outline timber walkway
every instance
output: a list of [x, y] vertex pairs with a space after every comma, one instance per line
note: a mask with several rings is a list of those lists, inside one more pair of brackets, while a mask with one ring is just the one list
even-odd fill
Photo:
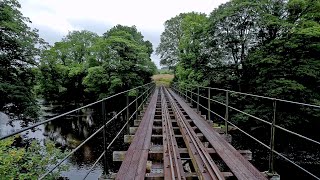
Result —
[[[234, 176], [235, 178], [244, 180], [251, 179], [266, 179], [266, 177], [260, 172], [218, 133], [212, 127], [206, 120], [187, 104], [173, 91], [164, 87], [156, 88], [152, 96], [149, 104], [136, 132], [115, 179], [152, 179], [156, 178], [173, 179], [185, 179], [189, 178], [196, 179], [223, 179]], [[154, 149], [158, 149], [158, 154], [154, 153]]]
[[[85, 169], [83, 179], [90, 178], [91, 173], [100, 162], [103, 169], [103, 174], [100, 179], [221, 179], [280, 179], [275, 167], [275, 157], [282, 160], [309, 177], [320, 180], [319, 172], [310, 170], [295, 162], [284, 153], [275, 147], [275, 130], [299, 138], [303, 141], [318, 147], [320, 143], [318, 138], [311, 138], [288, 129], [276, 123], [277, 112], [277, 104], [287, 104], [299, 106], [310, 109], [320, 110], [320, 106], [251, 94], [223, 89], [190, 85], [173, 84], [171, 88], [157, 87], [154, 82], [150, 83], [126, 90], [94, 102], [34, 124], [1, 137], [0, 141], [9, 138], [15, 138], [15, 135], [22, 134], [24, 138], [28, 140], [27, 134], [39, 126], [61, 120], [65, 123], [71, 124], [69, 116], [77, 115], [87, 108], [95, 109], [97, 118], [100, 123], [94, 131], [74, 148], [69, 150], [66, 155], [60, 159], [54, 164], [46, 167], [46, 172], [39, 175], [38, 179], [45, 179], [54, 172], [62, 165], [89, 141], [95, 138], [100, 138], [102, 149], [99, 153], [97, 158], [89, 170]], [[269, 164], [268, 171], [262, 173], [247, 160], [252, 160], [251, 150], [237, 150], [230, 144], [231, 140], [228, 125], [235, 129], [263, 147], [268, 153]], [[240, 96], [244, 98], [271, 101], [273, 117], [267, 120], [262, 117], [248, 113], [229, 104], [229, 97]], [[229, 111], [234, 111], [270, 127], [270, 144], [252, 135], [233, 122], [229, 116]], [[126, 102], [126, 106], [112, 112], [114, 117], [108, 118], [107, 113], [114, 100]], [[123, 145], [121, 138], [124, 134], [124, 142], [131, 143], [127, 151], [116, 151], [119, 149], [112, 149], [118, 140]], [[224, 124], [224, 129], [212, 127], [213, 120]], [[117, 167], [108, 165], [113, 161], [123, 161]], [[212, 108], [212, 103], [224, 107], [219, 109]], [[213, 95], [211, 91], [215, 91], [220, 94]], [[207, 106], [201, 103], [207, 101]], [[206, 110], [206, 115], [200, 115]], [[119, 115], [124, 118], [119, 120]], [[225, 112], [225, 116], [220, 115]]]

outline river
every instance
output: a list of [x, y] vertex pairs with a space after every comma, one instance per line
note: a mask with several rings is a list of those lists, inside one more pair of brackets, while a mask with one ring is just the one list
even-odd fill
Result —
[[[35, 138], [43, 142], [47, 139], [54, 141], [58, 146], [69, 149], [73, 149], [98, 129], [103, 123], [101, 116], [101, 105], [99, 104], [90, 108], [86, 108], [49, 123], [39, 126], [35, 129], [22, 134], [24, 138]], [[65, 177], [71, 180], [75, 180], [82, 179], [100, 155], [103, 150], [103, 138], [102, 133], [100, 133], [89, 141], [66, 161], [70, 168], [67, 172], [63, 172], [60, 176]], [[286, 134], [282, 134], [277, 131], [277, 139], [282, 139], [276, 142], [276, 149], [281, 149], [283, 154], [293, 160], [313, 173], [320, 176], [320, 160], [319, 147], [306, 144], [303, 146], [305, 150], [301, 149], [301, 146], [297, 147], [293, 144], [300, 143], [299, 139], [295, 140]], [[253, 155], [252, 163], [261, 171], [268, 171], [268, 151], [263, 147], [245, 135], [236, 130], [229, 133], [232, 134], [232, 145], [238, 149], [248, 149], [252, 151]], [[312, 179], [311, 177], [295, 167], [281, 158], [276, 156], [275, 161], [275, 170], [281, 175], [281, 179]], [[16, 118], [11, 118], [5, 114], [0, 112], [0, 135], [2, 136], [32, 124], [33, 122], [20, 120]], [[45, 105], [41, 105], [39, 121], [41, 121], [75, 108], [77, 106]], [[127, 150], [128, 144], [123, 143], [123, 135], [128, 132], [123, 132], [116, 141], [108, 153], [108, 170], [115, 173], [120, 166], [120, 162], [112, 162], [112, 150]], [[107, 119], [111, 118], [125, 106], [125, 97], [120, 97], [106, 103]], [[107, 127], [107, 137], [109, 143], [124, 123], [124, 114], [121, 114]], [[247, 129], [249, 133], [260, 138], [264, 143], [269, 144], [269, 128], [261, 127], [257, 129]], [[90, 174], [87, 179], [92, 180], [98, 179], [103, 172], [104, 166], [102, 162], [99, 162]], [[204, 115], [207, 112], [202, 109]]]
[[[100, 128], [103, 123], [101, 116], [101, 103], [88, 108], [83, 109], [48, 123], [41, 125], [34, 129], [21, 133], [22, 137], [26, 139], [34, 138], [43, 143], [48, 139], [54, 141], [58, 147], [71, 150], [76, 147], [98, 129]], [[71, 157], [67, 159], [65, 164], [69, 165], [69, 170], [66, 172], [62, 172], [61, 177], [65, 177], [71, 180], [75, 180], [82, 179], [86, 174], [93, 164], [103, 151], [103, 133], [99, 133], [74, 153]], [[11, 117], [0, 111], [0, 135], [2, 136], [33, 124], [35, 122], [22, 120], [18, 118]], [[40, 117], [36, 122], [47, 119], [76, 108], [76, 106], [48, 105], [42, 104], [40, 110]], [[123, 143], [123, 135], [128, 133], [124, 131], [115, 142], [108, 153], [108, 165], [109, 171], [114, 172], [119, 168], [120, 164], [121, 163], [112, 161], [112, 150], [126, 150], [129, 146]], [[124, 97], [119, 97], [106, 103], [107, 115], [107, 119], [110, 119], [125, 106], [125, 101]], [[124, 113], [115, 118], [113, 122], [108, 125], [107, 130], [107, 136], [108, 142], [110, 142], [124, 123]], [[100, 161], [87, 178], [89, 180], [95, 180], [99, 178], [103, 172], [104, 168], [102, 161]]]

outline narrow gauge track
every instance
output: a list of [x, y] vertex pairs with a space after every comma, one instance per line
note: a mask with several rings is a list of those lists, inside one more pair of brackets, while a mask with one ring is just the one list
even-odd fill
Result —
[[[196, 112], [173, 91], [164, 87], [157, 87], [150, 99], [150, 104], [146, 107], [145, 112], [141, 119], [136, 121], [137, 125], [134, 137], [129, 148], [125, 153], [125, 157], [117, 174], [115, 179], [135, 179], [139, 180], [144, 179], [150, 179], [181, 180], [190, 179], [221, 180], [227, 178], [245, 180], [266, 179], [263, 174], [248, 161], [217, 132], [212, 127], [204, 118]], [[218, 168], [216, 163], [220, 163]]]
[[182, 134], [182, 136], [188, 149], [189, 155], [192, 156], [192, 160], [199, 178], [202, 179], [206, 179], [221, 180], [225, 179], [223, 175], [220, 171], [216, 164], [213, 161], [211, 157], [193, 129], [187, 121], [180, 108], [173, 97], [171, 95], [165, 88], [161, 88], [164, 89], [164, 93], [169, 103], [172, 108], [177, 121], [177, 123]]
[[163, 159], [164, 163], [164, 177], [166, 177], [166, 179], [175, 179], [182, 180], [186, 179], [181, 160], [178, 147], [174, 133], [170, 116], [168, 109], [167, 99], [164, 94], [163, 91], [163, 87], [161, 87], [161, 94], [162, 116], [162, 121], [163, 121], [162, 125], [163, 139], [164, 155]]

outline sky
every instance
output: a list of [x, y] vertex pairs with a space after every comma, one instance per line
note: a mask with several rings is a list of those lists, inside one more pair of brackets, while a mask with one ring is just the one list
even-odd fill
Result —
[[[227, 0], [142, 0], [19, 0], [22, 6], [21, 11], [25, 17], [29, 17], [32, 22], [30, 26], [39, 30], [40, 37], [41, 37], [52, 45], [56, 42], [61, 40], [69, 31], [78, 30], [88, 30], [101, 35], [114, 26], [118, 24], [130, 26], [135, 25], [139, 31], [143, 34], [145, 40], [149, 40], [153, 45], [154, 51], [160, 42], [160, 36], [164, 29], [163, 25], [165, 21], [183, 12], [192, 12], [192, 11], [210, 14], [214, 8], [216, 8], [221, 4], [227, 2]], [[159, 61], [161, 60], [154, 53], [151, 58], [159, 68], [160, 66]]]

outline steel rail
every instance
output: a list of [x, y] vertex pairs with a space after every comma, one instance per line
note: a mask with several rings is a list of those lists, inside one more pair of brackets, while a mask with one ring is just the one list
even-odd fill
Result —
[[[167, 101], [165, 96], [163, 92], [163, 86], [161, 89], [161, 101], [163, 113], [162, 116], [164, 120], [165, 124], [164, 124], [166, 129], [165, 129], [167, 141], [168, 148], [170, 148], [168, 151], [169, 155], [170, 165], [171, 165], [172, 179], [176, 179], [182, 180], [182, 176], [184, 180], [185, 179], [184, 175], [181, 174], [180, 169], [181, 163], [179, 163], [178, 158], [179, 157], [176, 148], [176, 144], [174, 137], [174, 133], [172, 132], [173, 130], [171, 122], [169, 122], [170, 117], [168, 109]], [[174, 174], [176, 171], [177, 175], [176, 178]], [[175, 161], [173, 162], [172, 163], [172, 158]], [[173, 154], [172, 156], [171, 151], [171, 149]]]
[[[173, 158], [171, 157], [175, 156], [171, 154], [171, 148], [172, 148], [169, 141], [170, 141], [170, 138], [167, 134], [167, 148], [169, 148], [168, 153], [169, 157], [169, 161], [171, 172], [171, 176], [172, 180], [175, 179], [175, 170], [174, 165], [172, 161]], [[169, 131], [167, 127], [166, 128], [167, 133]]]
[[16, 131], [10, 134], [0, 137], [0, 140], [2, 140], [10, 137], [20, 133], [31, 129], [41, 125], [52, 121], [60, 118], [67, 115], [80, 110], [91, 106], [104, 101], [110, 99], [114, 97], [125, 93], [139, 88], [144, 87], [154, 82], [150, 82], [150, 83], [140, 86], [124, 91], [113, 95], [106, 98], [104, 98], [95, 102], [85, 105], [81, 107], [64, 113], [54, 117], [47, 120], [42, 121], [30, 126]]
[[[264, 147], [273, 152], [287, 161], [301, 170], [305, 172], [315, 178], [320, 180], [320, 177], [318, 177], [309, 171], [299, 165], [293, 161], [286, 157], [280, 153], [274, 150], [273, 150], [267, 145], [261, 141], [251, 135], [240, 128], [238, 126], [227, 120], [223, 117], [216, 113], [210, 110], [211, 112], [215, 114], [223, 120], [227, 122], [246, 135]], [[276, 125], [275, 126], [275, 127], [280, 129], [289, 133], [291, 133], [298, 136], [302, 138], [318, 144], [319, 144], [319, 142], [304, 136], [294, 132], [286, 129], [280, 126]], [[175, 88], [172, 88], [176, 91], [180, 93], [181, 93], [180, 91]], [[198, 105], [199, 105], [204, 108], [208, 110], [208, 109], [199, 103]]]
[[185, 129], [187, 134], [186, 134], [190, 139], [195, 146], [197, 153], [200, 157], [206, 167], [206, 169], [209, 173], [212, 179], [217, 179], [222, 180], [220, 179], [225, 179], [221, 173], [216, 165], [211, 160], [211, 158], [205, 150], [203, 145], [193, 130], [191, 132], [190, 128], [185, 121], [185, 119], [181, 111], [178, 107], [176, 103], [173, 98], [167, 90], [166, 89], [166, 94], [169, 99], [172, 106], [175, 110], [177, 117], [177, 122], [181, 122], [179, 123], [181, 127], [181, 128]]
[[[163, 87], [161, 87], [160, 90], [161, 101], [162, 117], [163, 121], [164, 121], [162, 125], [163, 130], [163, 134], [165, 134], [165, 138], [164, 136], [163, 141], [166, 141], [166, 144], [163, 144], [166, 149], [163, 149], [165, 154], [166, 153], [167, 153], [169, 157], [169, 164], [171, 172], [171, 179], [175, 179], [175, 171], [174, 166], [172, 161], [171, 148], [169, 141], [170, 141], [170, 138], [168, 134], [169, 131], [167, 125], [167, 118], [165, 110], [166, 110], [166, 105], [163, 93]], [[165, 163], [166, 161], [167, 159], [165, 155], [163, 160], [164, 162]], [[165, 170], [164, 168], [164, 177], [166, 177]], [[168, 167], [163, 167], [166, 168]]]
[[[124, 108], [120, 111], [108, 121], [95, 132], [91, 135], [85, 140], [74, 149], [68, 154], [52, 168], [39, 178], [38, 179], [40, 180], [47, 176], [49, 174], [65, 161], [68, 158], [75, 152], [79, 149], [87, 142], [98, 133], [104, 128], [111, 122], [119, 115], [125, 110], [132, 105], [135, 101], [133, 101], [130, 103]], [[143, 93], [138, 97], [136, 99], [140, 98], [143, 95], [149, 90], [153, 87], [150, 87], [148, 90]]]
[[[212, 160], [211, 162], [211, 158], [210, 156], [206, 151], [203, 145], [200, 141], [198, 137], [196, 135], [194, 131], [191, 127], [186, 121], [183, 114], [180, 109], [178, 109], [178, 113], [180, 113], [181, 120], [180, 118], [180, 120], [184, 125], [186, 129], [189, 133], [189, 135], [192, 135], [192, 137], [194, 140], [198, 145], [195, 147], [198, 149], [198, 153], [200, 151], [205, 157], [201, 159], [207, 160], [209, 164], [214, 172], [214, 176], [218, 179], [225, 179], [219, 170], [215, 163], [214, 164]], [[172, 97], [171, 95], [172, 99], [175, 99]], [[200, 146], [201, 148], [198, 147]], [[201, 155], [200, 152], [199, 154]], [[209, 169], [208, 167], [207, 170]]]

